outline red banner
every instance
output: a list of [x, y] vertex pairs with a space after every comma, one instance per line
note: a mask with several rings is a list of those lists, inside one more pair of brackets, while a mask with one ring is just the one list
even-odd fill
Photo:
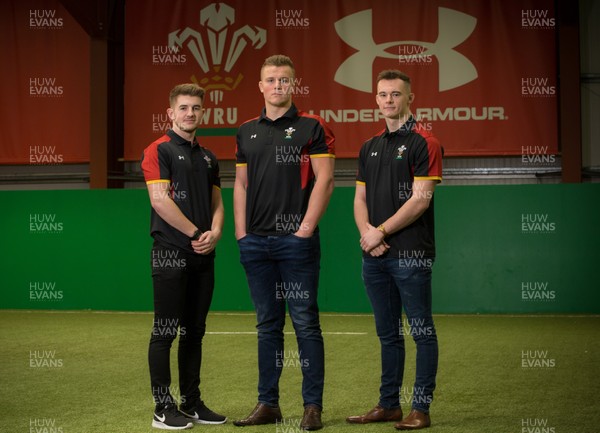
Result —
[[[362, 143], [384, 126], [374, 99], [374, 78], [381, 69], [397, 68], [411, 75], [415, 97], [412, 112], [439, 137], [447, 155], [475, 156], [550, 154], [558, 153], [554, 1], [550, 0], [509, 1], [427, 0], [412, 2], [405, 0], [267, 0], [257, 3], [240, 0], [222, 2], [178, 0], [126, 0], [125, 160], [140, 160], [142, 149], [171, 127], [166, 112], [169, 91], [177, 83], [196, 81], [207, 89], [201, 141], [223, 159], [234, 159], [235, 132], [241, 122], [258, 115], [264, 103], [258, 87], [260, 65], [269, 54], [287, 53], [295, 62], [297, 76], [293, 87], [295, 104], [302, 110], [319, 114], [328, 122], [336, 136], [337, 157], [356, 157]], [[0, 3], [0, 44], [9, 64], [4, 68], [0, 107], [0, 164], [53, 164], [89, 161], [89, 37], [56, 0], [12, 0]]]
[[54, 165], [89, 161], [90, 126], [90, 56], [89, 37], [57, 0], [12, 0], [0, 2], [0, 46], [6, 62], [0, 83], [0, 128], [0, 164]]
[[255, 3], [239, 0], [216, 3], [208, 1], [168, 1], [128, 0], [126, 32], [126, 159], [139, 159], [142, 149], [171, 126], [166, 113], [169, 90], [177, 83], [193, 81], [205, 86], [207, 93], [202, 142], [223, 159], [234, 158], [235, 132], [240, 123], [259, 114], [264, 102], [258, 88], [260, 66], [268, 55], [280, 53], [290, 56], [295, 63], [294, 101], [300, 109], [320, 114], [329, 123], [337, 138], [337, 157], [356, 157], [361, 144], [384, 126], [374, 99], [374, 78], [380, 70], [391, 68], [400, 69], [411, 76], [415, 95], [412, 112], [439, 137], [447, 155], [520, 155], [533, 146], [547, 153], [557, 152], [557, 125], [555, 27], [553, 0], [514, 1], [424, 0], [416, 2], [393, 0], [294, 1], [274, 0]]

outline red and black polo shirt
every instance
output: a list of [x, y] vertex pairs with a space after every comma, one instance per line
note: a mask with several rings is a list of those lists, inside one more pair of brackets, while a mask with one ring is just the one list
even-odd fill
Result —
[[[442, 181], [442, 153], [439, 141], [431, 132], [427, 131], [412, 117], [398, 130], [390, 133], [387, 128], [363, 144], [359, 154], [357, 184], [365, 185], [368, 214], [370, 224], [377, 227], [398, 211], [403, 204], [411, 197], [413, 180], [429, 180]], [[409, 226], [388, 236], [385, 241], [391, 246], [385, 257], [414, 256], [435, 257], [434, 222], [434, 207], [432, 198], [429, 208], [414, 222]]]
[[273, 121], [267, 117], [264, 107], [261, 115], [244, 123], [239, 127], [237, 135], [236, 164], [247, 166], [247, 175], [246, 226], [247, 232], [263, 236], [277, 236], [297, 232], [307, 209], [315, 178], [311, 164], [311, 158], [335, 158], [334, 134], [320, 117], [300, 111], [292, 104], [289, 110], [281, 117]]
[[[219, 166], [216, 156], [207, 149], [199, 145], [195, 138], [193, 142], [186, 140], [169, 129], [166, 134], [148, 146], [143, 153], [141, 166], [147, 184], [162, 182], [170, 184], [169, 195], [185, 216], [201, 230], [206, 231], [210, 230], [212, 225], [212, 200], [213, 188], [220, 188]], [[158, 243], [193, 253], [188, 236], [168, 224], [152, 208], [151, 215], [151, 234]]]

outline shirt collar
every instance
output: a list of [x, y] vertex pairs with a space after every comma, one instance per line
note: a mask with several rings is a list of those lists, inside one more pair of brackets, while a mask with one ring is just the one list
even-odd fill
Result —
[[396, 131], [390, 132], [387, 126], [384, 134], [383, 135], [384, 137], [389, 138], [399, 135], [401, 136], [405, 136], [411, 133], [413, 129], [416, 124], [415, 118], [411, 115], [406, 122], [402, 124], [400, 128]]
[[[292, 119], [296, 117], [298, 112], [297, 108], [293, 102], [290, 108], [289, 108], [287, 112], [283, 114], [280, 118], [287, 118]], [[259, 121], [263, 121], [272, 122], [273, 120], [268, 118], [266, 115], [266, 108], [263, 108], [260, 116]]]
[[[171, 138], [171, 142], [178, 145], [190, 145], [190, 141], [187, 140], [182, 137], [176, 133], [171, 129], [169, 129], [166, 134]], [[199, 144], [198, 143], [195, 135], [192, 143], [192, 147]]]

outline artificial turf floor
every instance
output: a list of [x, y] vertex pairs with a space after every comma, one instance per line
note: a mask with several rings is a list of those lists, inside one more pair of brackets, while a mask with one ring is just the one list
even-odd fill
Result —
[[[453, 432], [592, 433], [600, 431], [600, 316], [470, 316], [435, 316], [440, 349], [440, 356], [437, 387], [431, 408], [432, 432]], [[147, 362], [147, 349], [153, 317], [150, 313], [30, 311], [0, 310], [0, 407], [2, 411], [0, 432], [81, 433], [159, 432], [151, 426], [153, 405], [150, 390]], [[210, 408], [227, 416], [231, 421], [219, 426], [195, 426], [193, 430], [246, 433], [299, 433], [298, 424], [302, 415], [301, 373], [298, 362], [287, 362], [280, 381], [281, 405], [284, 422], [278, 425], [237, 428], [230, 422], [247, 416], [256, 403], [257, 359], [254, 315], [247, 313], [224, 313], [210, 312], [204, 346], [201, 387], [203, 398]], [[379, 345], [371, 315], [321, 314], [325, 342], [326, 366], [323, 420], [326, 432], [394, 432], [393, 424], [349, 425], [344, 417], [365, 412], [377, 403], [380, 369]], [[408, 338], [405, 383], [400, 392], [403, 409], [407, 414], [413, 385], [415, 346]], [[298, 350], [289, 322], [286, 326], [286, 352], [291, 359]], [[172, 350], [172, 376], [177, 379], [176, 350]], [[178, 394], [178, 383], [173, 381], [173, 393]]]

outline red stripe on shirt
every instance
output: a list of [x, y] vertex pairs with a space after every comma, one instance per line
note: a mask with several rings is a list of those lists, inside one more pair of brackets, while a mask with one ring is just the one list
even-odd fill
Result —
[[161, 177], [158, 154], [158, 146], [161, 144], [170, 140], [169, 136], [165, 134], [157, 140], [144, 149], [143, 155], [143, 159], [141, 165], [142, 171], [143, 169], [144, 177], [146, 182], [160, 180]]

